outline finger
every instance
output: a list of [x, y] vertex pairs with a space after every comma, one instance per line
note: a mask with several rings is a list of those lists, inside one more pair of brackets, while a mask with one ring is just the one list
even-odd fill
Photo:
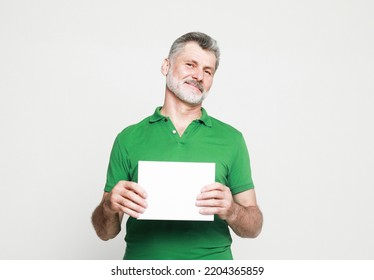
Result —
[[128, 215], [134, 218], [139, 218], [141, 214], [141, 213], [135, 211], [131, 209], [123, 207], [125, 208], [121, 209], [121, 210], [123, 213]]
[[124, 188], [128, 190], [131, 190], [139, 195], [143, 198], [146, 198], [147, 196], [147, 194], [145, 190], [138, 184], [134, 182], [125, 182], [128, 183], [124, 185]]
[[225, 197], [225, 193], [222, 191], [212, 190], [210, 191], [209, 191], [201, 193], [197, 196], [197, 200], [201, 200], [216, 199], [224, 199]]
[[215, 182], [215, 183], [210, 184], [205, 186], [201, 189], [201, 192], [208, 192], [214, 190], [219, 190], [223, 191], [225, 187], [225, 186], [220, 183]]
[[116, 192], [124, 190], [130, 190], [136, 193], [137, 193], [144, 198], [148, 197], [146, 192], [141, 186], [134, 182], [128, 181], [119, 181], [115, 187], [113, 188], [112, 192]]
[[147, 204], [145, 200], [134, 193], [132, 191], [124, 190], [120, 192], [117, 191], [116, 193], [111, 193], [111, 194], [106, 201], [106, 206], [112, 211], [118, 212], [119, 211], [126, 212], [123, 208], [128, 208], [135, 211], [142, 212], [147, 206]]
[[219, 214], [223, 213], [223, 209], [218, 207], [209, 207], [205, 208], [201, 208], [199, 209], [199, 213], [203, 215], [221, 215]]
[[147, 207], [147, 203], [145, 199], [141, 196], [139, 196], [139, 194], [134, 192], [133, 190], [129, 190], [123, 189], [120, 193], [119, 195], [124, 199], [128, 200], [136, 204], [145, 208]]
[[208, 199], [210, 200], [197, 200], [195, 203], [196, 206], [201, 207], [215, 207], [224, 208], [229, 206], [230, 204], [228, 201], [224, 200], [212, 199]]
[[133, 202], [123, 198], [124, 197], [120, 197], [118, 198], [113, 198], [105, 203], [104, 202], [104, 207], [108, 208], [112, 211], [117, 212], [122, 212], [134, 217], [137, 216], [145, 211], [145, 208], [134, 203]]
[[142, 206], [137, 204], [132, 201], [126, 199], [122, 199], [120, 203], [118, 203], [118, 204], [120, 208], [123, 212], [128, 214], [134, 212], [140, 214], [144, 213], [146, 207], [142, 207]]

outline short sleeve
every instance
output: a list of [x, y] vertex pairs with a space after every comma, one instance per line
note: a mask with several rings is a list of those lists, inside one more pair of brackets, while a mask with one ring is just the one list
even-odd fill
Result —
[[230, 189], [233, 194], [236, 194], [254, 188], [254, 183], [253, 183], [248, 150], [244, 139], [241, 133], [239, 138], [238, 136], [237, 144], [235, 147], [236, 150], [233, 154], [234, 157], [232, 161], [232, 164], [229, 171], [228, 180]]
[[104, 190], [106, 192], [110, 192], [117, 183], [121, 180], [129, 180], [129, 176], [127, 159], [126, 152], [124, 147], [120, 142], [118, 135], [114, 142], [111, 152], [107, 172], [106, 182]]

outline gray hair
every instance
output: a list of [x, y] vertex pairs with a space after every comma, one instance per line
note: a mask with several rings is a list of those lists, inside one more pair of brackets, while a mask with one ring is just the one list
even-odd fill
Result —
[[183, 35], [175, 40], [170, 49], [169, 54], [169, 59], [173, 58], [177, 52], [178, 53], [188, 42], [196, 42], [202, 49], [213, 52], [216, 58], [215, 70], [218, 70], [217, 69], [219, 65], [220, 55], [220, 51], [216, 40], [205, 34], [200, 32], [191, 32]]

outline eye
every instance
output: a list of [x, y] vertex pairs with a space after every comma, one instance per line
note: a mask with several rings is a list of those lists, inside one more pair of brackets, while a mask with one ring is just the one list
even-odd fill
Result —
[[205, 70], [205, 73], [210, 76], [212, 76], [212, 72], [209, 70]]
[[193, 64], [191, 63], [186, 63], [187, 67], [192, 68], [193, 66]]

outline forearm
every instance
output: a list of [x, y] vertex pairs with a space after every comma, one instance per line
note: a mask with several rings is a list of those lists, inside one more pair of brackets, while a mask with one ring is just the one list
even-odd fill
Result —
[[253, 238], [257, 237], [260, 233], [262, 228], [263, 220], [263, 216], [260, 210], [257, 206], [251, 206], [245, 207], [239, 204], [234, 202], [232, 208], [231, 213], [226, 220], [231, 228], [238, 236], [242, 237]]
[[99, 238], [106, 241], [113, 238], [118, 235], [121, 230], [121, 220], [119, 214], [115, 212], [111, 212], [105, 209], [104, 205], [102, 202], [94, 211], [92, 215], [92, 223], [97, 234]]

